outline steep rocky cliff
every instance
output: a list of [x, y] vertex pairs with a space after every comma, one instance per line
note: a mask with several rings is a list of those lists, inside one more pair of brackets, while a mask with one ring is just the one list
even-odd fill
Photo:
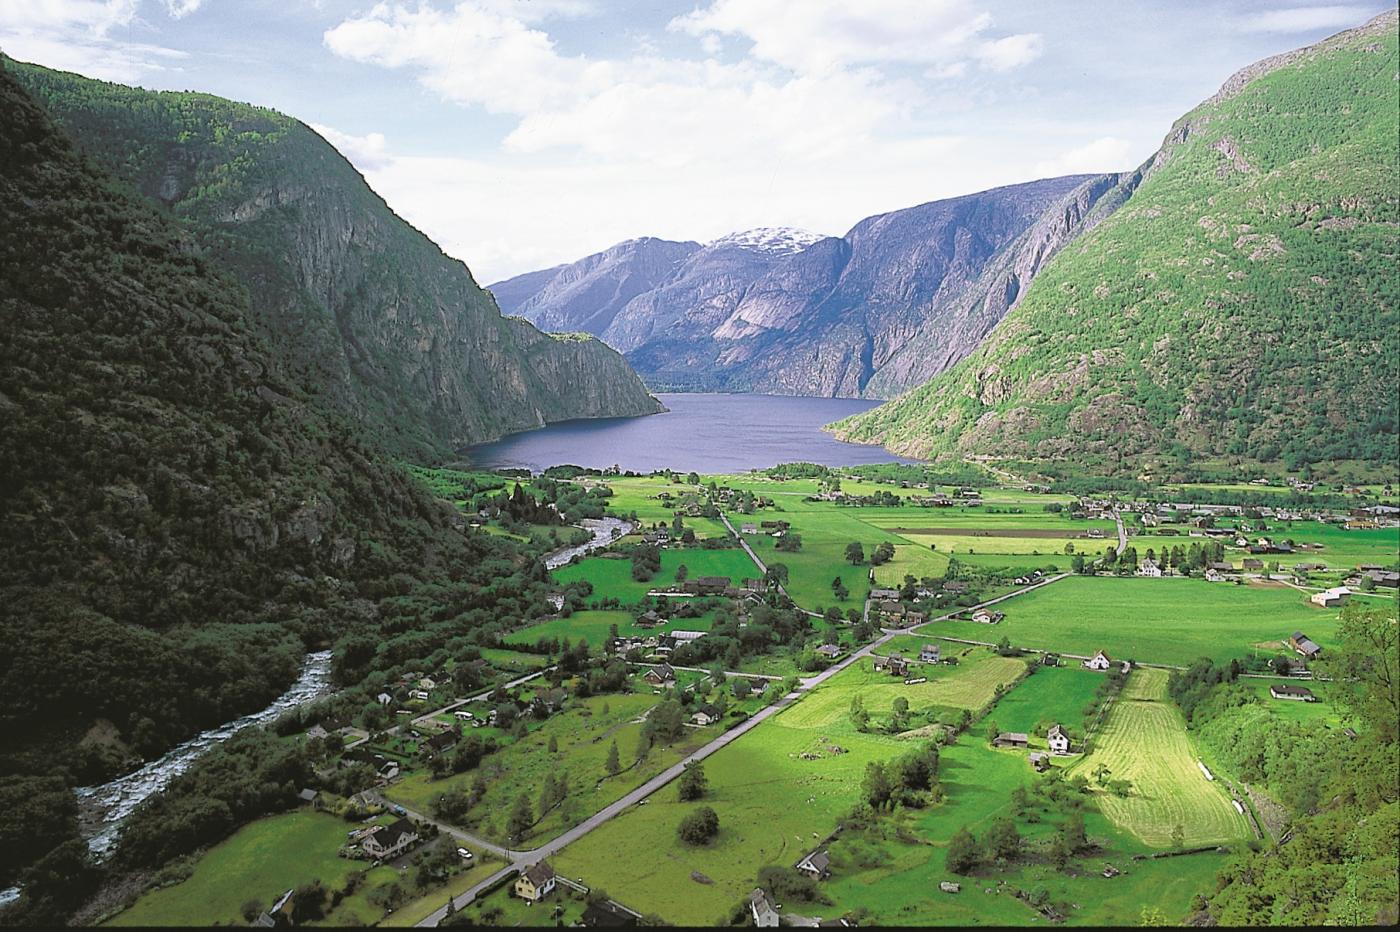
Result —
[[195, 244], [247, 288], [257, 321], [307, 389], [353, 416], [403, 455], [433, 458], [459, 446], [569, 418], [649, 414], [661, 408], [621, 357], [598, 341], [548, 339], [523, 320], [502, 317], [491, 296], [477, 285], [467, 268], [393, 213], [338, 152], [305, 125], [273, 111], [199, 94], [153, 93], [11, 62], [13, 72], [96, 162], [126, 180], [184, 224]]
[[901, 398], [836, 426], [839, 437], [879, 443], [912, 455], [987, 455], [1080, 462], [1099, 468], [1169, 467], [1201, 456], [1232, 462], [1309, 463], [1351, 461], [1395, 465], [1400, 417], [1400, 291], [1394, 271], [1400, 251], [1396, 142], [1397, 19], [1393, 12], [1312, 46], [1249, 66], [1172, 127], [1159, 151], [1121, 185], [1127, 202], [1058, 253], [972, 356]]
[[[1011, 304], [1047, 256], [1074, 235], [1120, 179], [1076, 176], [1034, 182], [926, 204], [864, 219], [843, 238], [735, 234], [691, 252], [668, 280], [630, 299], [621, 309], [606, 304], [610, 323], [589, 329], [620, 350], [654, 387], [759, 391], [792, 394], [881, 397], [908, 388], [965, 356]], [[587, 319], [587, 300], [564, 305], [554, 297], [553, 282], [589, 276], [593, 293], [612, 296], [618, 280], [640, 281], [626, 261], [604, 266], [592, 258], [558, 270], [521, 308], [542, 326]], [[515, 290], [521, 279], [502, 284]]]

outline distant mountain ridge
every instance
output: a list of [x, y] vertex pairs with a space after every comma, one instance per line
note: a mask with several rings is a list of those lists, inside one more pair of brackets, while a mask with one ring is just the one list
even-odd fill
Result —
[[[1099, 216], [1123, 178], [1115, 175], [1047, 179], [939, 201], [866, 218], [843, 237], [826, 237], [782, 227], [743, 231], [703, 244], [636, 239], [571, 264], [518, 277], [490, 286], [504, 305], [545, 329], [584, 329], [618, 349], [653, 388], [747, 391], [849, 397], [885, 397], [911, 387], [965, 356], [1016, 300], [1045, 258], [1082, 230], [1080, 223]], [[665, 242], [666, 262], [655, 261]]]
[[1393, 11], [1311, 46], [1246, 67], [1172, 127], [1160, 150], [1137, 171], [1125, 203], [1048, 262], [1023, 298], [970, 357], [897, 400], [836, 425], [836, 435], [917, 456], [984, 456], [1075, 462], [1095, 468], [1149, 470], [1202, 457], [1230, 462], [1361, 462], [1394, 466], [1400, 456], [1400, 286], [1394, 271], [1400, 254], [1400, 174], [1397, 170], [1397, 16]]
[[440, 459], [461, 446], [571, 418], [652, 414], [662, 408], [618, 354], [595, 340], [552, 338], [521, 319], [504, 317], [467, 268], [391, 211], [340, 153], [307, 126], [280, 113], [203, 94], [150, 92], [6, 60], [6, 66], [96, 163], [123, 179], [186, 226], [195, 244], [248, 289], [257, 322], [308, 390], [368, 427], [388, 446], [408, 458]]

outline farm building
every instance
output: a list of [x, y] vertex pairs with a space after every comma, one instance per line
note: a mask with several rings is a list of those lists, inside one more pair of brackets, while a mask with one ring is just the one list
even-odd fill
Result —
[[947, 893], [959, 893], [961, 888], [960, 883], [946, 881], [942, 881], [939, 885], [940, 891]]
[[1322, 648], [1310, 639], [1301, 631], [1296, 631], [1289, 637], [1289, 643], [1296, 653], [1308, 659], [1312, 659], [1322, 652]]
[[1111, 668], [1112, 662], [1103, 650], [1098, 650], [1093, 657], [1088, 660], [1084, 661], [1083, 666], [1092, 670], [1105, 671]]
[[741, 533], [747, 535], [753, 535], [758, 533], [758, 527], [756, 523], [749, 522], [741, 524]]
[[674, 669], [668, 664], [663, 663], [649, 669], [644, 676], [645, 681], [654, 686], [670, 686], [675, 684], [676, 678]]
[[899, 591], [894, 589], [877, 588], [870, 591], [869, 598], [873, 601], [896, 601], [900, 599], [900, 595]]
[[1315, 594], [1311, 596], [1311, 602], [1316, 605], [1327, 608], [1338, 607], [1342, 605], [1347, 601], [1351, 594], [1349, 589], [1345, 587], [1335, 587]]
[[1029, 753], [1029, 760], [1034, 769], [1038, 772], [1045, 772], [1050, 766], [1049, 756], [1043, 752], [1037, 752]]
[[756, 927], [778, 927], [780, 923], [779, 914], [765, 891], [761, 888], [756, 888], [749, 894], [748, 899], [751, 914]]
[[538, 902], [556, 888], [556, 874], [547, 861], [541, 861], [524, 869], [516, 880], [514, 886], [514, 891], [517, 896], [531, 903]]
[[921, 647], [919, 658], [920, 662], [927, 663], [936, 663], [940, 662], [941, 648], [939, 644], [926, 644]]
[[884, 657], [875, 657], [873, 668], [876, 672], [885, 671], [894, 676], [905, 676], [908, 671], [908, 661], [900, 655], [895, 654]]
[[693, 724], [700, 726], [707, 726], [713, 724], [720, 719], [718, 707], [707, 705], [701, 707], [691, 715], [690, 720]]
[[994, 747], [1017, 747], [1024, 748], [1028, 746], [1029, 736], [1024, 733], [1004, 732], [997, 735], [992, 742]]
[[830, 858], [825, 848], [814, 851], [803, 858], [795, 865], [795, 870], [819, 880], [825, 879], [830, 876]]
[[1069, 753], [1071, 742], [1069, 737], [1060, 724], [1056, 724], [1049, 729], [1047, 736], [1047, 743], [1051, 752], [1058, 754], [1065, 754]]
[[1271, 685], [1270, 694], [1272, 698], [1299, 701], [1313, 702], [1317, 700], [1312, 692], [1307, 688], [1284, 684], [1282, 685]]
[[971, 615], [971, 620], [978, 623], [989, 624], [994, 624], [999, 622], [1005, 617], [1004, 613], [991, 611], [984, 609], [978, 609]]
[[699, 595], [722, 595], [730, 585], [729, 577], [715, 576], [703, 576], [693, 579], [687, 580], [683, 587], [684, 591]]

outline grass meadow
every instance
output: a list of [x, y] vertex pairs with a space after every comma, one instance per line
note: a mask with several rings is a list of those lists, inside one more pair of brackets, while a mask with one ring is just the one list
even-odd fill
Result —
[[1335, 646], [1338, 611], [1316, 608], [1297, 590], [1281, 585], [1239, 585], [1182, 578], [1150, 579], [1093, 577], [1070, 577], [1003, 603], [1006, 619], [994, 626], [959, 621], [933, 622], [920, 629], [922, 633], [991, 641], [1005, 635], [1017, 646], [1089, 655], [1101, 648], [1113, 658], [1185, 666], [1203, 655], [1221, 661], [1247, 656], [1257, 648], [1273, 655], [1278, 642], [1300, 628], [1324, 647]]
[[1221, 783], [1208, 780], [1197, 765], [1198, 757], [1187, 734], [1183, 718], [1166, 693], [1168, 672], [1145, 668], [1134, 670], [1094, 741], [1094, 753], [1077, 764], [1074, 770], [1088, 777], [1101, 765], [1108, 767], [1114, 779], [1132, 780], [1132, 791], [1126, 798], [1096, 790], [1098, 804], [1107, 817], [1147, 845], [1160, 848], [1171, 847], [1174, 828], [1180, 827], [1186, 847], [1248, 839], [1251, 833], [1244, 816], [1236, 811]]

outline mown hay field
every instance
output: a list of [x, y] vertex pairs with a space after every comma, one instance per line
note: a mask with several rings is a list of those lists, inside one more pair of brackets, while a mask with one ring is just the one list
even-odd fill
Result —
[[1167, 695], [1168, 674], [1165, 670], [1140, 668], [1133, 672], [1094, 742], [1094, 752], [1071, 769], [1090, 778], [1100, 764], [1109, 767], [1112, 779], [1130, 779], [1133, 788], [1126, 798], [1098, 789], [1095, 796], [1102, 812], [1116, 824], [1152, 847], [1171, 847], [1174, 828], [1180, 826], [1185, 847], [1239, 840], [1249, 837], [1250, 831], [1244, 816], [1237, 812], [1220, 782], [1206, 779], [1187, 733], [1184, 720]]

